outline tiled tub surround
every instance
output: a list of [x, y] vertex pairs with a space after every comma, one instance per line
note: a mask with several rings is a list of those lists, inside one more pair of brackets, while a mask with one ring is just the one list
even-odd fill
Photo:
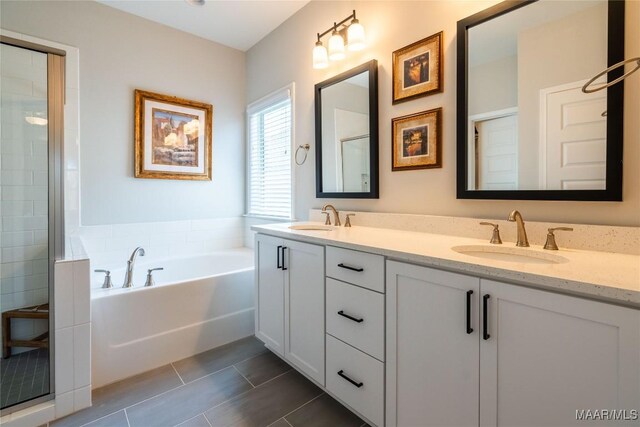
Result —
[[[226, 250], [204, 255], [192, 255], [165, 259], [158, 263], [145, 262], [145, 258], [139, 258], [134, 273], [134, 288], [122, 288], [122, 273], [115, 276], [115, 287], [111, 289], [93, 289], [91, 302], [92, 312], [92, 379], [94, 387], [99, 387], [171, 362], [245, 337], [253, 334], [254, 315], [253, 282], [253, 251], [244, 248]], [[155, 272], [155, 286], [143, 287], [147, 268], [162, 266], [166, 270]]]
[[[240, 217], [194, 220], [89, 226], [81, 226], [79, 235], [91, 260], [92, 269], [122, 269], [135, 247], [141, 246], [146, 250], [146, 256], [141, 261], [208, 253], [233, 248], [239, 248], [244, 246], [244, 219]], [[121, 277], [114, 277], [114, 285], [118, 286]]]
[[[420, 232], [367, 227], [355, 225], [351, 228], [340, 227], [329, 231], [301, 231], [289, 229], [289, 223], [253, 227], [254, 231], [263, 232], [270, 235], [298, 240], [304, 242], [338, 246], [382, 255], [396, 260], [424, 264], [429, 266], [492, 279], [584, 296], [640, 308], [640, 255], [571, 249], [562, 249], [558, 251], [547, 251], [534, 244], [526, 250], [539, 252], [543, 257], [550, 253], [566, 258], [568, 262], [548, 265], [519, 263], [479, 258], [455, 252], [451, 247], [467, 245], [488, 245], [491, 229], [484, 229], [487, 238], [481, 239]], [[515, 246], [507, 234], [503, 246]], [[561, 248], [564, 242], [560, 236], [558, 242]]]
[[[491, 227], [479, 225], [482, 220], [498, 224], [500, 228], [500, 233], [505, 244], [516, 241], [516, 223], [506, 221], [510, 212], [505, 212], [504, 218], [497, 219], [493, 218], [487, 219], [463, 217], [351, 211], [340, 209], [342, 219], [346, 213], [356, 213], [356, 216], [351, 218], [352, 224], [359, 226], [410, 231], [441, 235], [474, 238], [489, 241], [491, 234]], [[527, 221], [527, 211], [521, 211], [526, 224], [527, 234], [531, 245], [543, 246], [545, 242], [548, 228], [562, 226], [573, 227], [573, 232], [558, 232], [556, 236], [560, 249], [575, 249], [636, 255], [640, 255], [640, 227], [624, 227], [582, 224], [555, 223]], [[325, 217], [319, 209], [310, 209], [309, 214], [309, 221], [324, 222]]]

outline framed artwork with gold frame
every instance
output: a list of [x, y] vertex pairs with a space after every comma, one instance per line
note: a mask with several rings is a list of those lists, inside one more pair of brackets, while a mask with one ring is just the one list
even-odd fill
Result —
[[204, 103], [135, 89], [135, 178], [193, 180], [212, 180], [212, 131], [213, 105]]
[[443, 61], [442, 57], [443, 31], [404, 47], [393, 52], [392, 58], [393, 68], [393, 105], [402, 102], [443, 91]]
[[442, 108], [438, 108], [392, 119], [392, 171], [434, 168], [442, 168], [442, 139], [441, 135], [442, 121]]

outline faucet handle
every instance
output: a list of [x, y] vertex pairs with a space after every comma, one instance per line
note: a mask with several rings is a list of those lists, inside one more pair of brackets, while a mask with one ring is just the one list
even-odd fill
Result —
[[554, 232], [557, 231], [573, 231], [573, 228], [569, 227], [556, 227], [554, 228], [548, 228], [548, 232], [546, 241], [544, 247], [544, 249], [551, 250], [557, 250], [559, 249], [556, 242]]
[[148, 269], [148, 271], [147, 278], [144, 286], [147, 287], [153, 286], [155, 283], [152, 275], [153, 271], [160, 271], [165, 269], [161, 267], [158, 268], [156, 268]]
[[113, 285], [110, 274], [112, 273], [108, 270], [101, 269], [97, 269], [93, 272], [100, 273], [105, 273], [105, 276], [104, 281], [102, 287], [104, 289], [112, 288]]
[[325, 224], [326, 225], [331, 225], [330, 214], [330, 212], [325, 211], [321, 211], [322, 214], [326, 215]]
[[345, 215], [347, 216], [346, 217], [344, 227], [352, 227], [350, 217], [352, 216], [356, 216], [356, 214], [354, 213], [349, 213]]
[[490, 241], [491, 244], [502, 244], [502, 241], [500, 235], [499, 229], [499, 225], [494, 223], [486, 222], [480, 222], [480, 225], [485, 225], [492, 226], [493, 228], [493, 232], [492, 237]]

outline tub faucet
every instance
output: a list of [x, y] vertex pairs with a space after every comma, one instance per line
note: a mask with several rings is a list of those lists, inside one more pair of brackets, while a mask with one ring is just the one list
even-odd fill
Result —
[[127, 262], [127, 268], [124, 281], [123, 288], [129, 288], [133, 286], [133, 270], [136, 259], [138, 254], [141, 256], [145, 256], [145, 250], [141, 247], [137, 247], [133, 252], [130, 257], [130, 258]]
[[517, 228], [517, 239], [516, 246], [521, 247], [529, 247], [528, 237], [527, 237], [524, 220], [523, 220], [522, 216], [519, 211], [513, 210], [508, 217], [508, 221], [512, 222], [516, 222]]

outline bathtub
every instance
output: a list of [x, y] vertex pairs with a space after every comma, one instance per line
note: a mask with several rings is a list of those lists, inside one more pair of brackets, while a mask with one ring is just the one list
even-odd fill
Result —
[[[243, 248], [217, 252], [209, 254], [153, 260], [138, 257], [134, 272], [134, 287], [126, 289], [121, 288], [124, 269], [112, 271], [114, 288], [108, 290], [98, 288], [104, 276], [96, 275], [92, 277], [91, 312], [92, 326], [92, 387], [96, 388], [242, 338], [254, 334], [254, 259], [252, 249]], [[164, 271], [154, 271], [155, 287], [144, 287], [147, 269], [164, 266]]]

